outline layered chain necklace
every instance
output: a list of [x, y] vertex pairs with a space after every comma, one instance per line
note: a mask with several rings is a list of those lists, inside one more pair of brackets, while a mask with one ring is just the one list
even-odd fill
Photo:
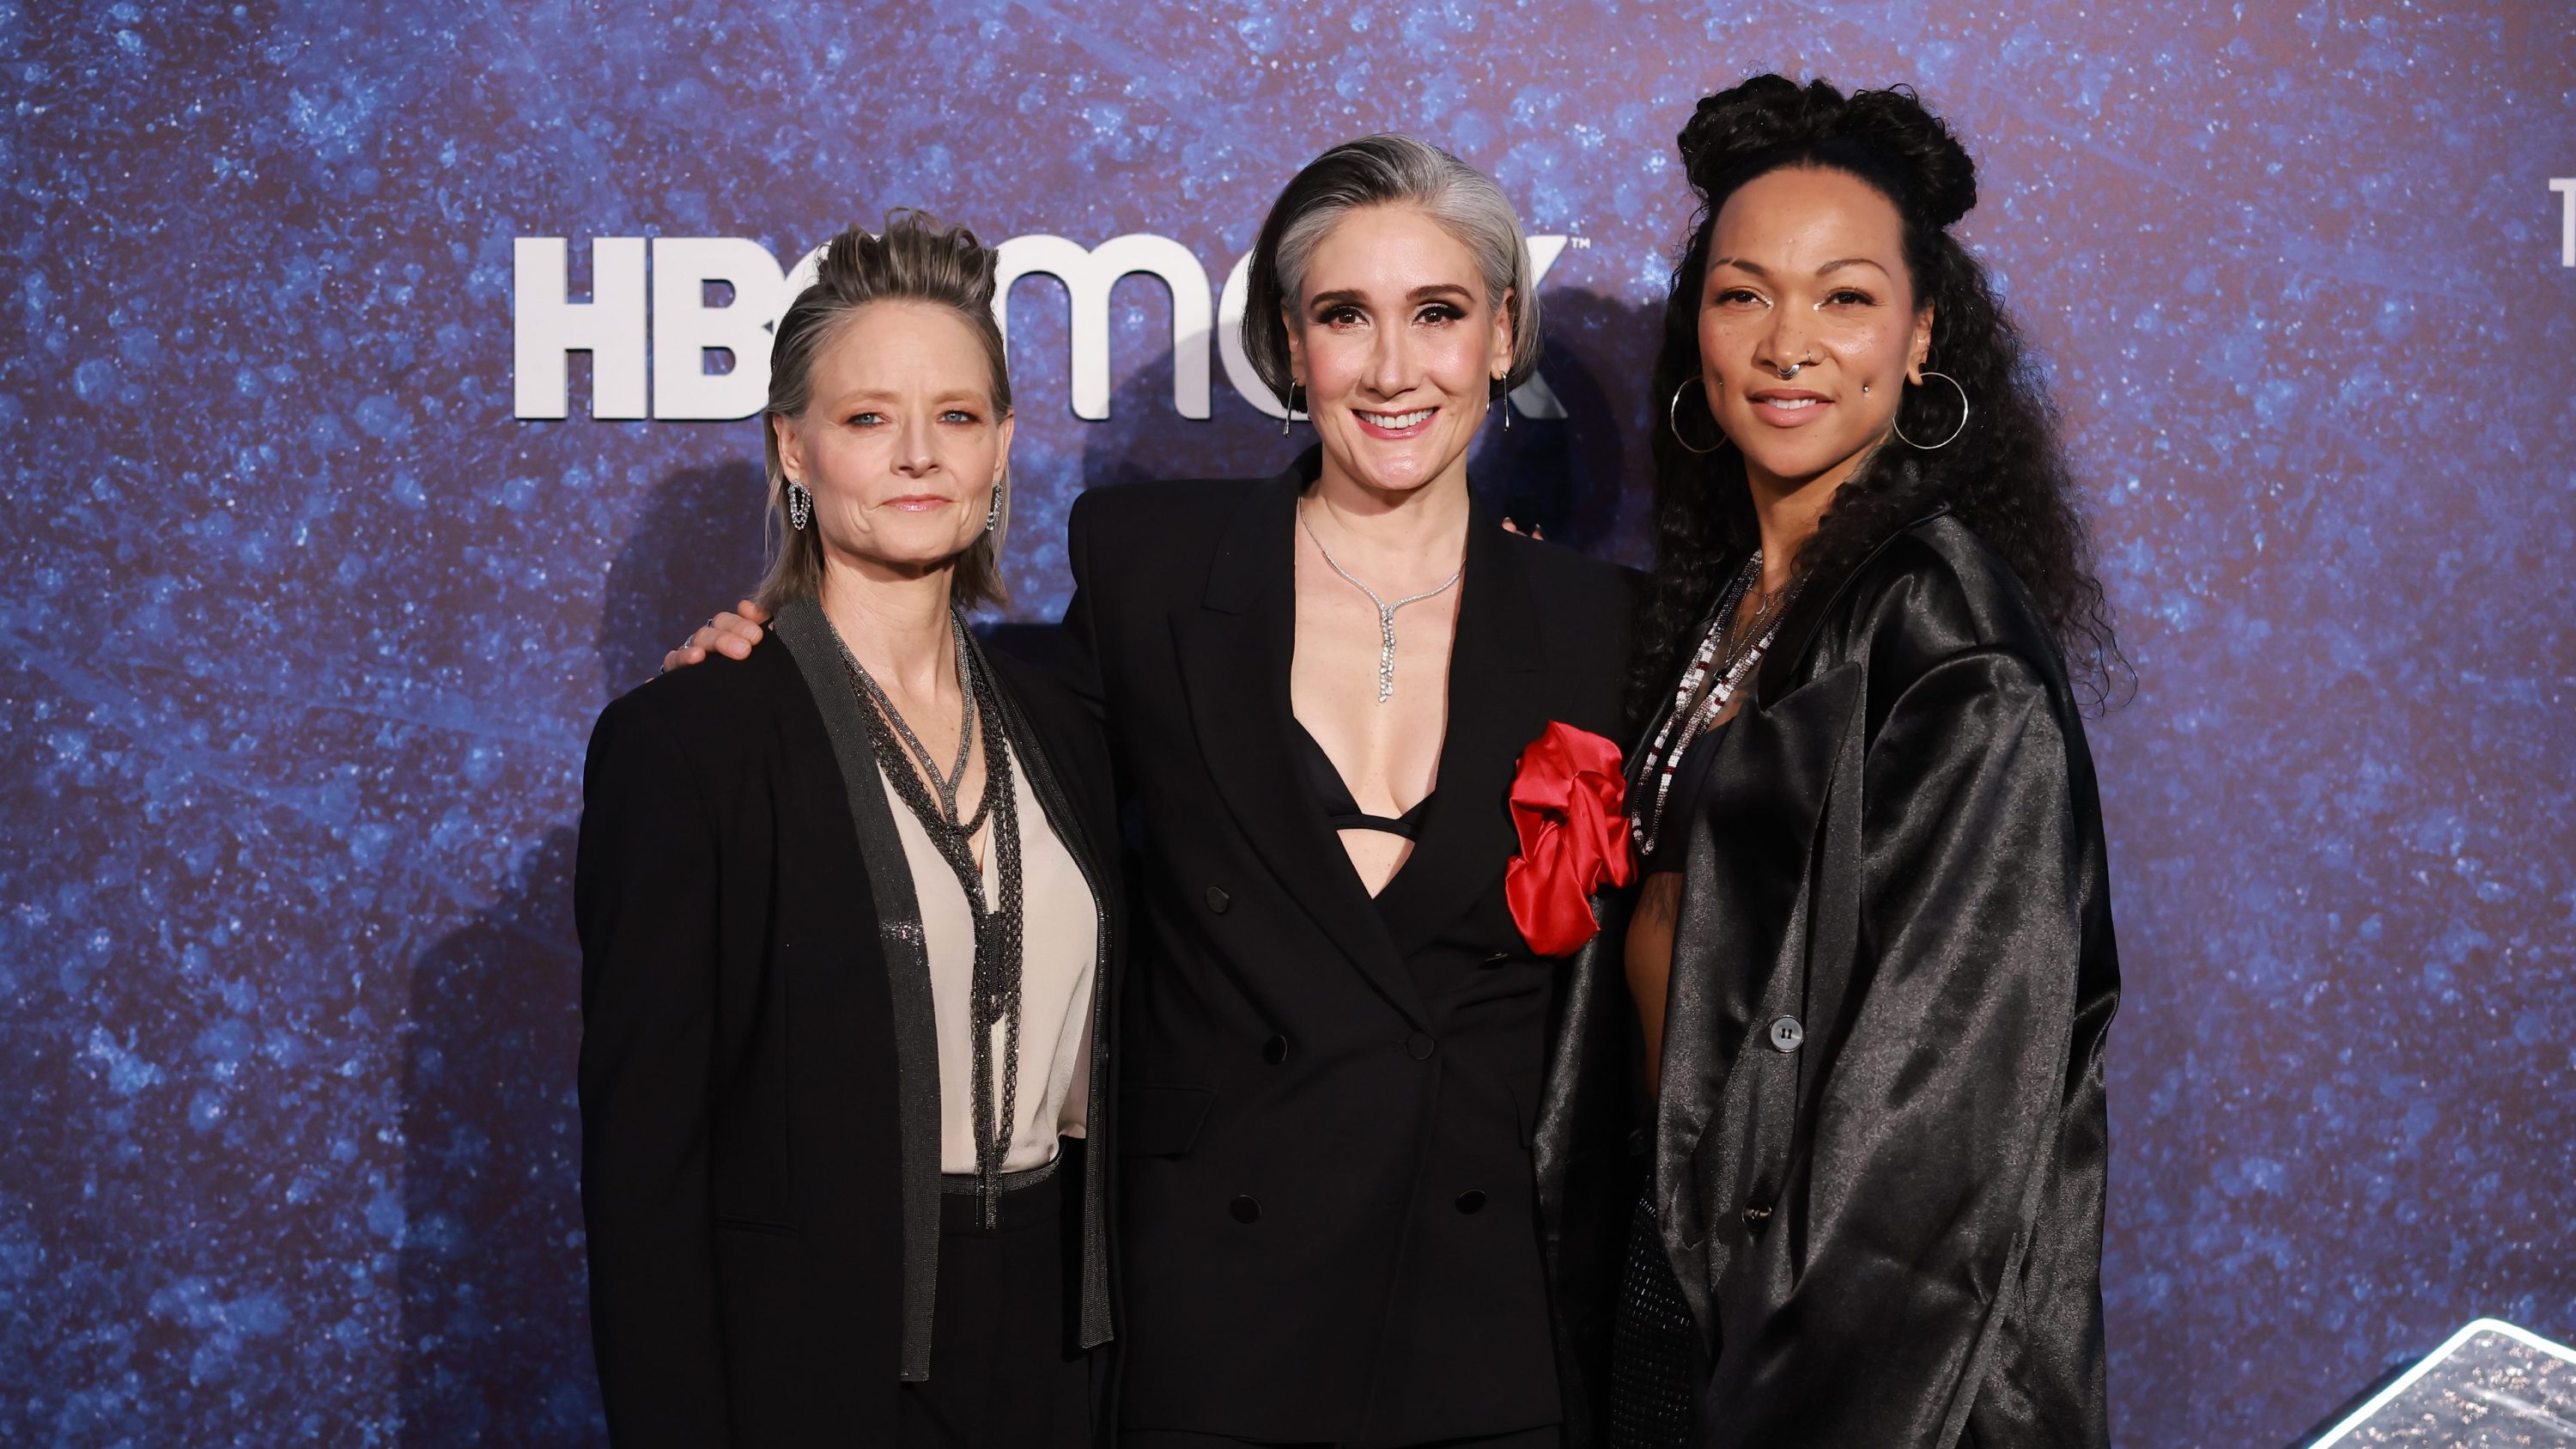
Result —
[[1377, 703], [1387, 703], [1392, 696], [1397, 638], [1394, 626], [1396, 612], [1403, 607], [1438, 596], [1457, 584], [1463, 576], [1463, 562], [1450, 579], [1433, 589], [1388, 602], [1337, 562], [1316, 535], [1302, 505], [1297, 510], [1300, 524], [1328, 566], [1343, 579], [1361, 591], [1376, 608], [1379, 616], [1381, 647], [1378, 670]]
[[[839, 652], [852, 682], [870, 708], [864, 710], [878, 758], [919, 764], [885, 771], [896, 792], [953, 872], [969, 904], [974, 940], [970, 1009], [977, 1193], [985, 1228], [997, 1227], [999, 1185], [1015, 1122], [1023, 993], [1023, 875], [1011, 762], [992, 681], [973, 662], [962, 615], [952, 610], [951, 621], [961, 699], [959, 746], [954, 764], [945, 774], [883, 689], [842, 643]], [[960, 819], [959, 799], [973, 738], [981, 731], [987, 778], [974, 816]], [[991, 910], [971, 841], [990, 816], [1000, 901]], [[995, 1026], [1002, 1027], [1005, 1043], [998, 1104], [992, 1062]]]
[[1762, 554], [1756, 550], [1723, 592], [1641, 766], [1637, 781], [1653, 785], [1644, 812], [1630, 814], [1631, 838], [1641, 856], [1650, 858], [1657, 847], [1664, 809], [1678, 766], [1690, 747], [1722, 712], [1767, 651], [1787, 607], [1804, 580], [1794, 581], [1778, 594], [1762, 598], [1753, 617], [1738, 629], [1733, 619], [1761, 574]]

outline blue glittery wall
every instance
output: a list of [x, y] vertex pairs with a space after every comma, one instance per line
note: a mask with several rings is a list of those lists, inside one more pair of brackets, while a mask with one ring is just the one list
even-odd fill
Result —
[[[7, 278], [0, 356], [0, 1441], [14, 1445], [597, 1444], [584, 1312], [572, 1071], [578, 1028], [567, 880], [584, 735], [598, 707], [757, 574], [756, 425], [594, 418], [589, 361], [573, 363], [569, 419], [513, 417], [513, 239], [568, 237], [581, 294], [594, 237], [753, 237], [787, 260], [843, 223], [919, 202], [999, 236], [1175, 237], [1220, 281], [1292, 168], [1331, 141], [1389, 127], [1434, 137], [1497, 174], [1535, 232], [1574, 237], [1548, 277], [1549, 383], [1568, 415], [1485, 440], [1480, 486], [1564, 540], [1638, 560], [1649, 316], [1688, 210], [1669, 142], [1697, 95], [1762, 67], [1918, 87], [1979, 149], [1987, 184], [1969, 230], [2053, 365], [2140, 692], [2097, 728], [2129, 993], [2112, 1041], [2115, 1148], [2107, 1274], [2117, 1435], [2126, 1446], [2279, 1445], [2476, 1313], [2576, 1338], [2575, 730], [2576, 619], [2576, 271], [2561, 268], [2558, 174], [2576, 175], [2576, 24], [2562, 3], [2106, 3], [1360, 4], [243, 4], [0, 1]], [[1019, 289], [1018, 618], [1049, 619], [1064, 600], [1060, 521], [1079, 488], [1117, 475], [1271, 470], [1290, 446], [1217, 375], [1211, 421], [1173, 412], [1168, 295], [1142, 278], [1115, 293], [1111, 417], [1073, 417], [1061, 289]]]

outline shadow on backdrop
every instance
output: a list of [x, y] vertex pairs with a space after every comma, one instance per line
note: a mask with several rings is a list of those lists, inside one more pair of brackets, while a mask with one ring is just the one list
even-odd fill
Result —
[[1524, 527], [1537, 526], [1547, 538], [1597, 558], [1618, 558], [1622, 553], [1623, 500], [1636, 500], [1628, 512], [1642, 520], [1651, 498], [1642, 392], [1660, 327], [1659, 304], [1639, 304], [1601, 294], [1572, 290], [1546, 293], [1545, 347], [1539, 374], [1566, 411], [1562, 419], [1538, 419], [1517, 411], [1507, 432], [1498, 413], [1481, 432], [1470, 458], [1470, 482], [1483, 503]]
[[[589, 1341], [583, 1239], [578, 1197], [579, 1137], [576, 1094], [580, 968], [570, 905], [576, 829], [566, 821], [518, 863], [507, 891], [419, 959], [412, 972], [403, 1087], [406, 1230], [400, 1251], [400, 1395], [403, 1449], [448, 1449], [455, 1445], [588, 1446], [605, 1444]], [[738, 597], [756, 582], [761, 556], [761, 471], [746, 464], [682, 470], [661, 481], [611, 569], [596, 644], [612, 694], [651, 677], [662, 655], [713, 607]]]

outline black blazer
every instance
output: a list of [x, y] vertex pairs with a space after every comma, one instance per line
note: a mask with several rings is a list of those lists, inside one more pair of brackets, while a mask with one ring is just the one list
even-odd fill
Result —
[[[1786, 617], [1748, 703], [1722, 736], [1689, 834], [1670, 985], [1653, 1185], [1666, 1247], [1712, 1356], [1694, 1443], [1701, 1446], [2020, 1446], [2041, 1449], [2107, 1444], [2099, 1267], [2107, 1149], [2103, 1050], [2119, 989], [2103, 834], [2089, 752], [2057, 648], [2020, 581], [1963, 524], [1939, 514], [1897, 532], [1843, 579], [1812, 579]], [[1559, 1057], [1551, 1098], [1603, 1093], [1626, 1065], [1597, 1049]], [[1616, 935], [1607, 931], [1577, 960], [1578, 994], [1621, 972]]]
[[1183, 1430], [1265, 1440], [1425, 1440], [1543, 1426], [1563, 1414], [1528, 1147], [1562, 963], [1534, 958], [1508, 918], [1501, 883], [1516, 842], [1505, 799], [1520, 751], [1552, 718], [1604, 733], [1617, 730], [1627, 585], [1618, 570], [1506, 532], [1479, 507], [1470, 526], [1436, 802], [1410, 860], [1374, 902], [1351, 867], [1290, 747], [1295, 503], [1320, 464], [1314, 451], [1271, 480], [1138, 483], [1089, 491], [1073, 508], [1069, 548], [1077, 589], [1064, 628], [1076, 687], [1103, 709], [1144, 836], [1134, 960], [1123, 1004], [1121, 1420], [1127, 1428]]
[[[853, 1442], [892, 1431], [899, 1380], [927, 1377], [938, 1246], [939, 1140], [937, 1049], [927, 968], [908, 869], [856, 700], [818, 606], [791, 605], [744, 662], [721, 659], [652, 680], [606, 708], [590, 740], [574, 893], [584, 969], [581, 1093], [584, 1201], [596, 1356], [610, 1430], [618, 1445], [758, 1446]], [[1079, 1321], [1067, 1336], [1086, 1349], [1110, 1336], [1107, 1170], [1114, 1147], [1110, 1045], [1121, 886], [1114, 872], [1115, 816], [1105, 746], [1092, 719], [1050, 682], [977, 650], [998, 681], [1008, 727], [1045, 815], [1085, 872], [1102, 909], [1084, 1181]]]

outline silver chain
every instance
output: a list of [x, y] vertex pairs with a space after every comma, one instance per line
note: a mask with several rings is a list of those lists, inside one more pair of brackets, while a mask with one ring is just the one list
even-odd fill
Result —
[[1361, 591], [1378, 610], [1381, 636], [1381, 649], [1378, 673], [1378, 702], [1384, 705], [1392, 696], [1396, 642], [1394, 623], [1396, 611], [1408, 605], [1438, 596], [1457, 584], [1463, 576], [1463, 563], [1450, 579], [1435, 588], [1388, 603], [1336, 561], [1317, 537], [1302, 505], [1297, 511], [1300, 524], [1328, 566], [1343, 579]]
[[[841, 651], [854, 682], [898, 732], [902, 744], [928, 777], [937, 796], [942, 819], [953, 828], [960, 828], [958, 794], [962, 786], [977, 725], [977, 699], [962, 620], [952, 613], [955, 666], [961, 694], [960, 738], [955, 763], [944, 777], [928, 750], [883, 689], [842, 643]], [[979, 827], [992, 798], [988, 790], [974, 820], [961, 825], [970, 835]]]
[[[870, 708], [863, 711], [880, 758], [908, 752], [937, 788], [937, 799], [910, 767], [887, 769], [888, 780], [956, 877], [969, 905], [974, 940], [969, 1012], [979, 1206], [986, 1229], [997, 1227], [1000, 1178], [1015, 1126], [1023, 1001], [1024, 909], [1020, 835], [1011, 764], [995, 687], [985, 671], [973, 668], [962, 615], [952, 611], [961, 693], [966, 699], [959, 760], [954, 778], [943, 780], [930, 754], [883, 690], [835, 634], [845, 668]], [[965, 773], [969, 746], [979, 724], [986, 764], [984, 791], [974, 817], [960, 821], [956, 797]], [[972, 839], [989, 814], [1000, 900], [989, 909], [982, 871], [973, 856]], [[996, 1025], [1004, 1029], [1002, 1079], [996, 1103], [992, 1039]]]

